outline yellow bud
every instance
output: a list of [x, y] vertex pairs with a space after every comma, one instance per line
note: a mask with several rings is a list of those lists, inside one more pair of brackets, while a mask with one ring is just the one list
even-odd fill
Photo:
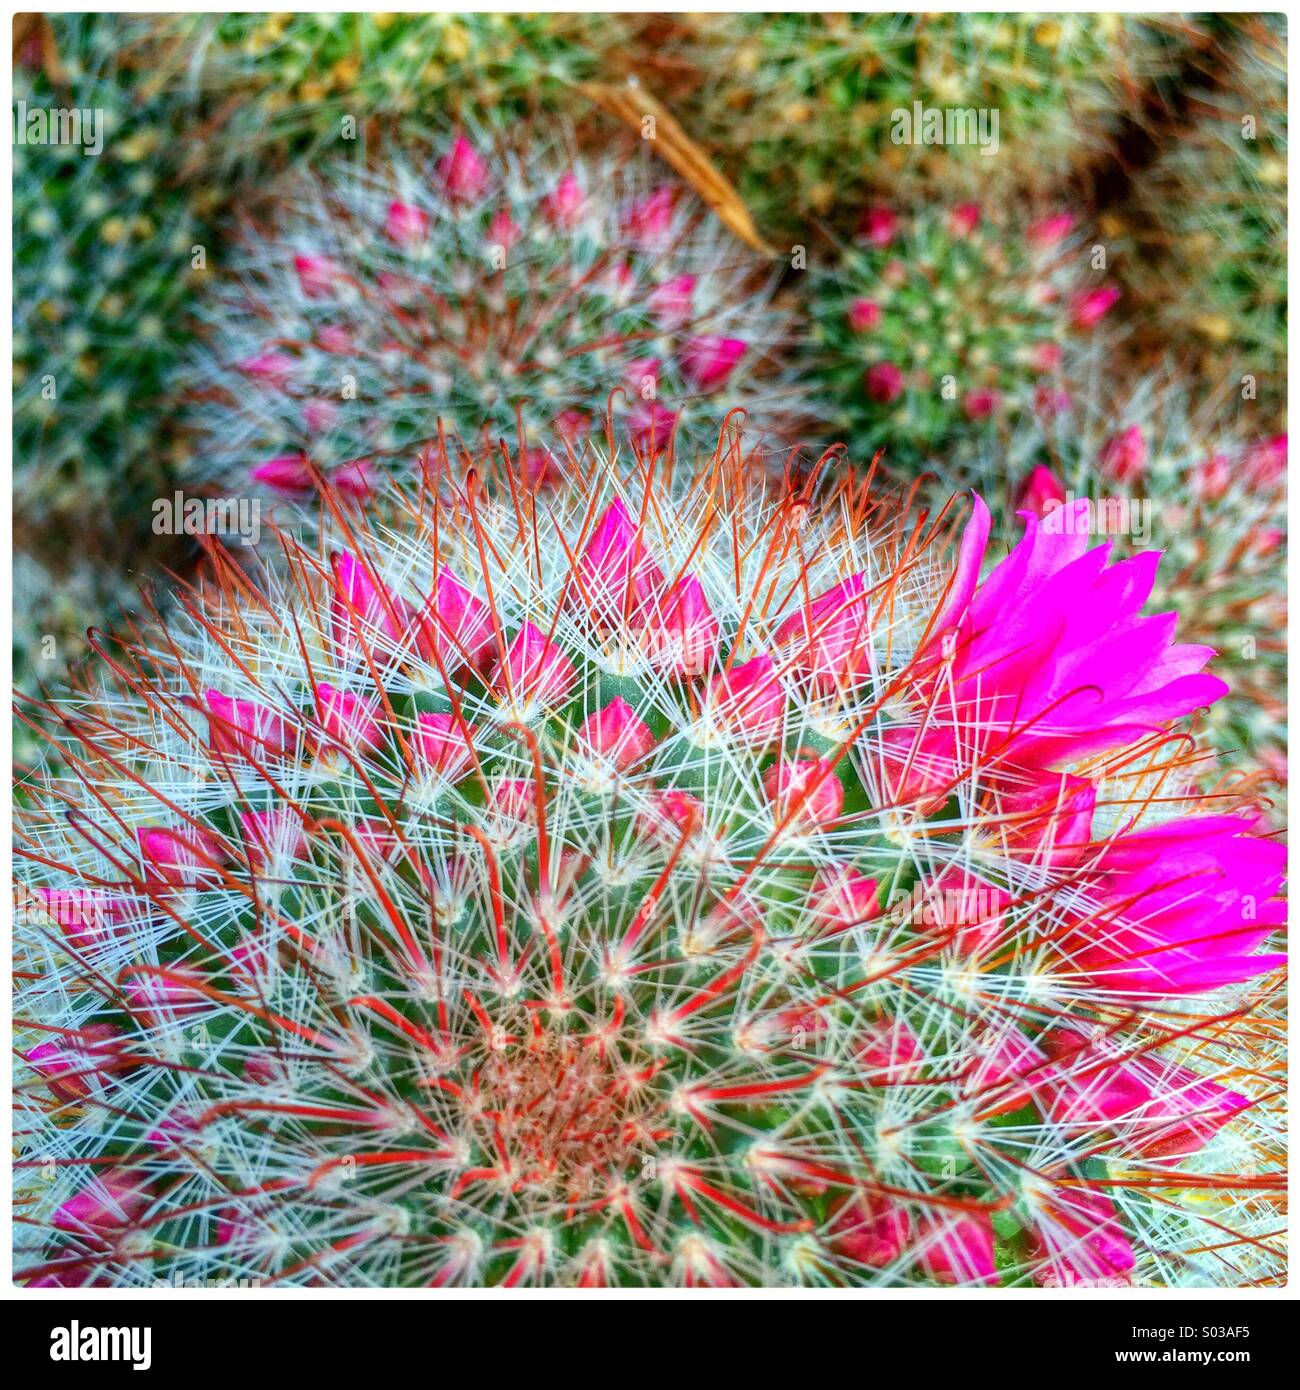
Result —
[[442, 44], [442, 48], [446, 56], [453, 62], [462, 61], [468, 56], [471, 46], [469, 37], [465, 29], [457, 24], [450, 24], [444, 32]]
[[1116, 239], [1124, 234], [1124, 225], [1122, 217], [1112, 212], [1108, 212], [1101, 215], [1098, 219], [1098, 228], [1101, 235], [1108, 239]]
[[372, 15], [373, 22], [378, 30], [383, 31], [389, 28], [395, 20], [397, 16], [392, 12], [379, 12]]
[[100, 229], [101, 240], [110, 245], [115, 245], [122, 241], [127, 233], [127, 224], [123, 218], [115, 216], [105, 220]]
[[303, 82], [298, 89], [298, 98], [304, 102], [315, 103], [323, 101], [329, 93], [325, 84], [319, 81]]
[[123, 141], [116, 142], [116, 152], [124, 162], [131, 163], [138, 162], [153, 153], [159, 146], [159, 135], [155, 130], [146, 129], [137, 132]]
[[809, 189], [807, 195], [807, 201], [814, 211], [825, 214], [832, 205], [835, 197], [834, 185], [824, 182], [813, 184]]
[[1228, 318], [1222, 315], [1204, 315], [1194, 320], [1194, 326], [1201, 334], [1215, 342], [1224, 343], [1232, 337], [1232, 325]]
[[1043, 47], [1054, 48], [1059, 44], [1061, 36], [1061, 25], [1054, 21], [1046, 21], [1038, 25], [1034, 32], [1034, 40]]
[[1286, 184], [1287, 171], [1285, 162], [1271, 157], [1263, 160], [1260, 165], [1259, 170], [1260, 181], [1266, 186], [1278, 186]]
[[350, 86], [354, 84], [360, 72], [361, 62], [360, 58], [354, 54], [335, 63], [332, 69], [332, 75], [336, 83], [340, 86]]
[[781, 112], [781, 119], [785, 122], [791, 124], [803, 124], [811, 119], [813, 112], [812, 106], [806, 102], [795, 102], [787, 105]]

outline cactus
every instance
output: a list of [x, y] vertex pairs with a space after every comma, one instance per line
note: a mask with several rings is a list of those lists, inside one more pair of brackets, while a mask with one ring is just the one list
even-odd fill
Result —
[[[1124, 118], [1132, 114], [1144, 88], [1171, 77], [1195, 25], [1178, 17], [1126, 15], [892, 14], [770, 14], [703, 16], [683, 44], [704, 76], [692, 118], [696, 133], [714, 143], [766, 227], [793, 231], [810, 218], [844, 220], [869, 195], [892, 189], [989, 197], [1062, 184], [1106, 153]], [[909, 133], [895, 121], [899, 110], [913, 115], [915, 103], [944, 113], [961, 109], [997, 114], [998, 128], [984, 130], [984, 144], [894, 142]]]
[[1222, 52], [1211, 76], [1219, 81], [1191, 94], [1188, 119], [1171, 137], [1157, 161], [1135, 183], [1131, 198], [1110, 220], [1117, 245], [1131, 249], [1117, 258], [1132, 289], [1146, 342], [1162, 353], [1171, 346], [1202, 374], [1206, 391], [1243, 390], [1256, 405], [1260, 431], [1285, 430], [1286, 401], [1287, 211], [1287, 100], [1285, 20], [1284, 16], [1234, 16], [1246, 28]]
[[885, 205], [869, 206], [861, 216], [855, 239], [835, 268], [815, 273], [811, 309], [815, 342], [809, 367], [819, 385], [819, 407], [858, 458], [885, 447], [887, 461], [909, 468], [973, 454], [1029, 412], [1054, 410], [1082, 352], [1119, 293], [1091, 268], [1093, 252], [1073, 232], [1073, 214], [1058, 212], [1027, 223], [992, 218], [975, 203], [950, 208], [927, 206], [902, 215]]
[[1282, 785], [1286, 779], [1286, 678], [1285, 503], [1286, 436], [1250, 437], [1259, 419], [1249, 408], [1232, 411], [1176, 371], [1155, 372], [1123, 390], [1093, 379], [1056, 415], [1032, 417], [1014, 437], [1006, 455], [988, 460], [985, 476], [997, 469], [1008, 481], [1008, 516], [1023, 507], [1043, 515], [1068, 497], [1093, 499], [1089, 527], [1099, 540], [1110, 537], [1120, 554], [1154, 545], [1165, 553], [1150, 601], [1155, 609], [1177, 611], [1184, 634], [1217, 650], [1216, 667], [1231, 689], [1210, 711], [1205, 731], [1220, 755], [1206, 770], [1212, 784], [1226, 768]]
[[726, 408], [746, 406], [756, 431], [790, 407], [786, 388], [763, 381], [787, 329], [787, 314], [771, 303], [769, 277], [688, 191], [632, 158], [583, 159], [526, 141], [514, 148], [448, 132], [428, 159], [384, 158], [372, 172], [343, 161], [285, 191], [286, 214], [273, 231], [247, 226], [223, 293], [205, 306], [204, 343], [181, 377], [198, 403], [192, 418], [200, 434], [190, 475], [236, 489], [254, 479], [286, 493], [311, 490], [309, 463], [359, 492], [385, 467], [410, 475], [438, 428], [470, 445], [552, 430], [576, 440], [604, 413], [612, 391], [630, 430], [665, 447], [674, 438], [715, 441]]
[[[459, 474], [442, 456], [419, 497], [383, 496], [364, 520], [327, 498], [317, 539], [263, 547], [256, 575], [214, 556], [214, 572], [166, 628], [124, 640], [102, 687], [77, 714], [74, 773], [39, 784], [19, 816], [19, 1099], [24, 1112], [18, 1279], [38, 1286], [237, 1280], [293, 1285], [1230, 1284], [1284, 1279], [1270, 1189], [1281, 1153], [1269, 1091], [1254, 1084], [1278, 955], [1255, 955], [1279, 924], [1280, 851], [1222, 800], [1210, 816], [1188, 787], [1177, 720], [1221, 691], [1199, 653], [1139, 617], [1145, 561], [1107, 569], [1070, 539], [1035, 530], [980, 584], [990, 516], [977, 501], [954, 552], [954, 513], [916, 517], [856, 483], [783, 485], [741, 466], [734, 440], [697, 470], [671, 469], [647, 451], [530, 486], [516, 472]], [[1212, 1194], [1206, 1220], [1187, 1189]]]

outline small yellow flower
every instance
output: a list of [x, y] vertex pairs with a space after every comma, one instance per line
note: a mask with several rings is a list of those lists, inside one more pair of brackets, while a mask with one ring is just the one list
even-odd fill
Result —
[[126, 237], [128, 230], [127, 223], [122, 217], [114, 216], [105, 220], [100, 229], [101, 240], [110, 245], [115, 245], [119, 243]]

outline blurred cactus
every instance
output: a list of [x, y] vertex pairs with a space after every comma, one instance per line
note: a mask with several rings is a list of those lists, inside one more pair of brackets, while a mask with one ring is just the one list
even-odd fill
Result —
[[663, 167], [648, 154], [583, 159], [553, 139], [494, 144], [473, 131], [441, 136], [432, 155], [382, 157], [371, 168], [339, 160], [285, 188], [274, 226], [248, 222], [232, 255], [224, 289], [204, 306], [203, 344], [180, 376], [194, 401], [199, 440], [189, 474], [195, 479], [239, 488], [254, 480], [286, 494], [312, 490], [309, 462], [350, 492], [367, 491], [375, 471], [387, 467], [408, 477], [440, 427], [472, 448], [556, 428], [556, 436], [574, 442], [600, 421], [610, 399], [631, 437], [665, 448], [674, 435], [714, 443], [726, 410], [748, 406], [755, 435], [786, 407], [786, 387], [770, 385], [774, 353], [788, 334], [787, 314], [772, 304], [769, 273], [684, 186], [665, 179]]
[[[1138, 105], [1144, 86], [1172, 75], [1192, 23], [1175, 17], [1108, 14], [872, 14], [755, 14], [694, 17], [685, 45], [706, 77], [696, 100], [695, 133], [713, 142], [767, 227], [793, 229], [811, 216], [842, 220], [870, 193], [904, 184], [948, 197], [1058, 185], [1106, 150], [1122, 119]], [[895, 142], [895, 111], [914, 112], [913, 102], [930, 109], [983, 111], [997, 116], [996, 144]]]
[[992, 219], [975, 204], [926, 208], [905, 215], [883, 206], [869, 207], [861, 217], [856, 237], [834, 269], [816, 272], [812, 293], [813, 363], [821, 412], [855, 457], [868, 458], [885, 447], [887, 462], [907, 467], [930, 464], [937, 455], [974, 456], [980, 443], [1031, 411], [1050, 413], [1062, 406], [1071, 369], [1120, 293], [1093, 268], [1093, 253], [1074, 232], [1074, 215], [1062, 211], [1029, 223]]

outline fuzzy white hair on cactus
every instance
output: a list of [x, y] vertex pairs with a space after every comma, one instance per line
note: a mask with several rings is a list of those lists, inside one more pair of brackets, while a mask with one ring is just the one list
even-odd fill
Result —
[[[1182, 741], [1163, 731], [1215, 688], [1196, 650], [1134, 637], [1136, 583], [1037, 533], [980, 584], [988, 513], [917, 515], [861, 484], [777, 483], [744, 469], [736, 442], [699, 470], [678, 473], [651, 450], [624, 464], [595, 457], [542, 490], [510, 470], [465, 475], [444, 464], [417, 497], [391, 496], [363, 519], [328, 498], [317, 540], [267, 547], [260, 575], [222, 558], [168, 626], [119, 643], [99, 694], [60, 710], [71, 773], [32, 786], [17, 819], [24, 889], [16, 1018], [26, 1139], [54, 1179], [19, 1161], [25, 1210], [18, 1276], [38, 1286], [233, 1277], [287, 1285], [968, 1284], [1200, 1279], [1212, 1248], [1219, 1277], [1255, 1277], [1222, 1234], [1258, 1228], [1265, 1194], [1220, 1172], [1212, 1222], [1150, 1196], [1231, 1137], [1275, 1153], [1274, 1113], [1252, 1081], [1253, 1003], [1279, 958], [1255, 953], [1277, 923], [1277, 858], [1246, 821], [1180, 802]], [[1087, 715], [1047, 672], [1076, 678], [1075, 639], [1140, 692], [1087, 690]], [[1177, 842], [1182, 873], [1216, 893], [1172, 894], [1159, 866]], [[1236, 927], [1224, 883], [1256, 894], [1259, 920]], [[1070, 588], [1110, 582], [1122, 592], [1108, 605]], [[988, 648], [990, 610], [1013, 655]], [[1013, 725], [1003, 723], [1009, 682], [1022, 691]]]

